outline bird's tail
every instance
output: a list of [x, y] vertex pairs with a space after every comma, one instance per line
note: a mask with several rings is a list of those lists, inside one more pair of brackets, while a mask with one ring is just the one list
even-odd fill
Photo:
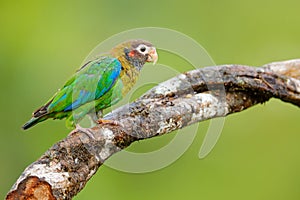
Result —
[[32, 117], [31, 119], [22, 126], [22, 129], [25, 130], [35, 125], [41, 121], [41, 118]]
[[53, 100], [53, 98], [50, 100], [44, 105], [35, 111], [33, 113], [33, 117], [21, 127], [23, 128], [21, 129], [25, 130], [37, 124], [38, 123], [43, 121], [47, 119], [48, 110], [47, 109], [49, 105], [50, 105]]

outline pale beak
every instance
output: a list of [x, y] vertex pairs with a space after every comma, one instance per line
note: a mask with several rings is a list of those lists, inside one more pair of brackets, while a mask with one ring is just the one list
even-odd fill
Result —
[[149, 62], [153, 62], [153, 65], [155, 65], [158, 60], [158, 55], [156, 51], [155, 47], [152, 47], [150, 51], [149, 50], [148, 59], [145, 61]]

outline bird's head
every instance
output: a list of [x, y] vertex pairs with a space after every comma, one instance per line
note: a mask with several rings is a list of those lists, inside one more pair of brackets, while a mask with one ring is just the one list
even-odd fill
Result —
[[128, 63], [133, 66], [140, 70], [143, 65], [147, 62], [151, 62], [155, 64], [156, 63], [158, 59], [158, 55], [157, 54], [156, 49], [150, 42], [142, 40], [129, 40], [118, 45], [111, 50], [111, 54], [115, 57], [119, 59], [122, 63]]

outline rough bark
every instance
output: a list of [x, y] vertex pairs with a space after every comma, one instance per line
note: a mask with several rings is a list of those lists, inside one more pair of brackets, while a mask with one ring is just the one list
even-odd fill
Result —
[[281, 62], [271, 63], [259, 68], [239, 65], [227, 65], [208, 67], [187, 72], [173, 78], [156, 86], [134, 102], [119, 108], [105, 116], [104, 120], [112, 120], [116, 123], [102, 123], [90, 129], [75, 129], [64, 139], [56, 143], [36, 161], [26, 168], [9, 192], [6, 199], [70, 199], [83, 189], [88, 180], [94, 175], [99, 167], [113, 154], [125, 148], [135, 141], [165, 134], [197, 122], [217, 117], [225, 116], [232, 113], [239, 112], [254, 105], [268, 101], [272, 96], [300, 107], [300, 59]]

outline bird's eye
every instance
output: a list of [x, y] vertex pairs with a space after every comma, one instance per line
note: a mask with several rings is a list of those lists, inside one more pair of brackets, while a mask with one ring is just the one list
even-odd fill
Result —
[[141, 52], [145, 52], [146, 51], [146, 47], [144, 46], [143, 45], [140, 49]]

